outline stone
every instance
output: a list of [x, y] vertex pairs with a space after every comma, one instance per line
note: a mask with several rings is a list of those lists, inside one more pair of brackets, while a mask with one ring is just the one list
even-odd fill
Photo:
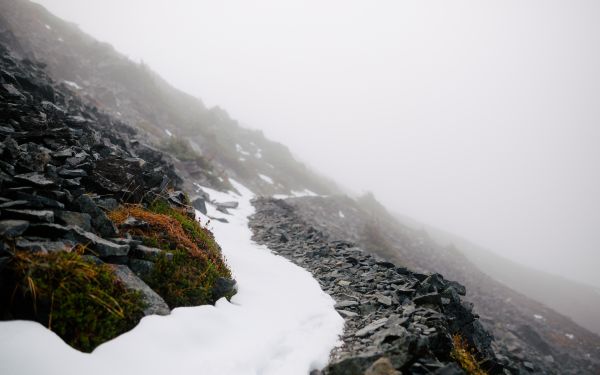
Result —
[[441, 298], [440, 294], [436, 293], [429, 293], [431, 294], [427, 294], [416, 297], [413, 300], [414, 303], [418, 305], [428, 304], [433, 305], [440, 305], [441, 303]]
[[215, 204], [217, 207], [221, 207], [227, 209], [237, 209], [239, 205], [239, 203], [235, 201], [231, 201], [227, 202], [215, 202]]
[[127, 256], [130, 249], [130, 245], [119, 244], [106, 240], [90, 232], [85, 231], [79, 227], [69, 226], [70, 231], [69, 235], [72, 239], [81, 243], [81, 244], [89, 246], [93, 253], [101, 258], [110, 257]]
[[38, 240], [20, 239], [16, 239], [15, 246], [20, 249], [27, 250], [35, 252], [39, 252], [46, 253], [51, 252], [70, 251], [74, 247], [74, 243], [70, 241], [66, 240], [62, 241], [44, 241]]
[[377, 301], [381, 304], [389, 307], [390, 306], [392, 305], [392, 301], [391, 297], [387, 296], [379, 295], [377, 297]]
[[74, 203], [78, 206], [81, 211], [90, 215], [92, 220], [92, 225], [95, 230], [102, 236], [107, 237], [111, 237], [115, 236], [118, 232], [115, 226], [112, 221], [108, 218], [105, 212], [97, 206], [95, 202], [87, 195], [82, 195], [76, 199]]
[[149, 260], [153, 260], [157, 258], [160, 254], [165, 252], [162, 250], [157, 248], [149, 247], [142, 245], [138, 245], [131, 251], [131, 255], [136, 258], [140, 259]]
[[28, 202], [24, 200], [18, 200], [14, 201], [10, 201], [0, 204], [0, 209], [3, 209], [17, 207], [29, 206], [29, 202]]
[[149, 224], [146, 222], [131, 216], [126, 219], [125, 220], [121, 225], [122, 228], [140, 228], [144, 229], [149, 228]]
[[124, 284], [126, 288], [140, 292], [147, 306], [144, 310], [144, 315], [169, 315], [170, 311], [169, 307], [161, 296], [154, 291], [138, 277], [126, 265], [111, 265], [118, 279]]
[[192, 198], [191, 202], [192, 206], [203, 214], [205, 215], [207, 214], [207, 210], [205, 200], [204, 198], [200, 196], [195, 196], [197, 197]]
[[57, 210], [55, 213], [55, 218], [58, 223], [66, 225], [72, 225], [77, 226], [88, 232], [92, 230], [91, 221], [91, 217], [89, 214], [77, 212], [69, 211], [61, 211]]
[[21, 235], [30, 225], [28, 221], [22, 220], [0, 220], [0, 236], [12, 238]]
[[337, 302], [334, 307], [337, 309], [343, 309], [348, 307], [357, 306], [360, 304], [356, 301], [350, 300], [345, 300], [343, 301]]
[[168, 193], [168, 201], [179, 207], [184, 206], [187, 199], [185, 195], [186, 194], [181, 191], [174, 191]]
[[17, 179], [22, 181], [33, 185], [39, 187], [46, 187], [46, 188], [55, 186], [55, 182], [52, 180], [37, 172], [32, 172], [30, 173], [21, 174], [13, 176]]
[[87, 172], [85, 170], [81, 169], [61, 169], [58, 173], [61, 177], [68, 178], [72, 178], [83, 177], [87, 176]]
[[350, 318], [357, 317], [359, 314], [356, 313], [351, 311], [340, 309], [337, 310], [340, 315], [345, 318]]
[[6, 209], [2, 211], [3, 217], [7, 217], [13, 219], [17, 219], [38, 222], [54, 223], [54, 215], [53, 211], [45, 210], [11, 209]]
[[373, 333], [375, 331], [380, 328], [384, 326], [388, 320], [388, 318], [381, 318], [369, 324], [361, 329], [357, 331], [356, 330], [355, 336], [360, 337], [366, 336]]
[[128, 263], [130, 268], [134, 273], [140, 277], [144, 277], [150, 274], [154, 268], [155, 264], [151, 261], [140, 259], [129, 259]]
[[[19, 192], [15, 195], [18, 200], [26, 200], [31, 207], [38, 208], [43, 208], [45, 207], [50, 208], [63, 209], [65, 208], [64, 204], [54, 199], [49, 198], [45, 196], [37, 194], [30, 194], [23, 192]], [[52, 192], [43, 192], [46, 194], [52, 194]]]
[[237, 285], [235, 280], [219, 277], [216, 281], [213, 287], [212, 292], [213, 300], [217, 300], [222, 297], [234, 294], [237, 289]]
[[401, 375], [401, 373], [395, 370], [389, 358], [383, 357], [377, 360], [365, 371], [364, 375]]
[[119, 204], [116, 199], [112, 198], [100, 198], [95, 200], [97, 206], [105, 210], [110, 211], [116, 210], [118, 208]]

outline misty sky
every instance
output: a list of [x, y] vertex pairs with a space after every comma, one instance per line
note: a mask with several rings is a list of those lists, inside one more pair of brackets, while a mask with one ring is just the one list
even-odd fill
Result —
[[79, 25], [85, 31], [115, 47], [136, 61], [142, 60], [176, 86], [203, 99], [208, 106], [219, 105], [246, 126], [264, 130], [266, 135], [289, 146], [302, 160], [356, 192], [370, 190], [392, 210], [462, 236], [521, 263], [600, 286], [600, 14], [600, 2], [595, 0], [407, 1], [260, 1], [36, 0], [56, 14]]

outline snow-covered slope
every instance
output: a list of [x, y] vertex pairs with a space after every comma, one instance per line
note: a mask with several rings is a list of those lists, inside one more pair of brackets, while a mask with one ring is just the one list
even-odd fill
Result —
[[[136, 328], [100, 346], [92, 354], [84, 354], [73, 349], [40, 324], [28, 321], [0, 322], [0, 374], [165, 374], [173, 373], [180, 374], [303, 374], [326, 365], [330, 351], [336, 344], [345, 324], [334, 308], [334, 301], [322, 291], [309, 272], [272, 253], [265, 247], [252, 243], [247, 217], [253, 213], [252, 193], [242, 185], [232, 182], [241, 195], [221, 193], [207, 189], [214, 200], [239, 201], [239, 208], [230, 210], [232, 214], [227, 216], [229, 223], [211, 222], [213, 231], [238, 281], [238, 292], [230, 302], [222, 298], [216, 305], [174, 309], [170, 316], [151, 316], [144, 318]], [[208, 219], [198, 212], [203, 223]]]

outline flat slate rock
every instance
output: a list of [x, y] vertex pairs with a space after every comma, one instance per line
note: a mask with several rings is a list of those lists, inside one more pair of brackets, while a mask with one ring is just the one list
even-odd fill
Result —
[[154, 291], [138, 277], [135, 274], [130, 268], [124, 265], [111, 265], [116, 275], [124, 284], [129, 289], [138, 291], [142, 294], [144, 301], [147, 305], [144, 311], [145, 315], [170, 315], [170, 310], [163, 298]]
[[29, 222], [24, 220], [2, 220], [0, 223], [0, 236], [7, 237], [15, 237], [21, 235], [29, 226]]

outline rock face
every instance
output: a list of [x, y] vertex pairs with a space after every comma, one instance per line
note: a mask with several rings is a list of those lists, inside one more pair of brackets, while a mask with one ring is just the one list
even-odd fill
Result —
[[[336, 300], [336, 308], [345, 319], [346, 323], [342, 346], [333, 352], [331, 365], [324, 370], [324, 374], [338, 374], [393, 373], [397, 371], [404, 373], [428, 373], [453, 374], [461, 372], [452, 358], [452, 336], [460, 335], [477, 354], [483, 365], [490, 373], [501, 373], [505, 370], [515, 374], [525, 370], [524, 366], [496, 355], [492, 347], [492, 337], [482, 326], [472, 310], [472, 305], [461, 298], [465, 293], [464, 287], [458, 283], [446, 280], [442, 275], [417, 273], [370, 254], [349, 242], [330, 239], [327, 234], [315, 228], [300, 218], [293, 207], [280, 200], [260, 198], [253, 202], [257, 210], [250, 223], [256, 241], [267, 245], [270, 249], [312, 272], [324, 290]], [[282, 240], [282, 233], [286, 234], [286, 240]]]

